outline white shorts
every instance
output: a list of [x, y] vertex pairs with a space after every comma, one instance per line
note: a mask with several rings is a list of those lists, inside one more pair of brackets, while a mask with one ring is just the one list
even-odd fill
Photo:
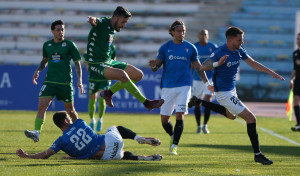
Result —
[[[212, 92], [208, 90], [207, 86], [205, 85], [203, 81], [195, 80], [193, 80], [193, 83], [192, 96], [196, 96], [198, 98], [202, 99], [204, 95], [211, 95], [212, 97]], [[209, 82], [212, 83], [212, 81], [210, 78]]]
[[101, 160], [117, 160], [123, 158], [124, 154], [123, 150], [124, 142], [123, 144], [123, 139], [119, 132], [115, 126], [111, 126], [113, 127], [108, 128], [105, 134], [105, 150]]
[[216, 101], [217, 100], [220, 104], [220, 105], [224, 106], [228, 111], [234, 115], [237, 115], [241, 113], [246, 107], [238, 98], [236, 93], [236, 89], [231, 90], [233, 91], [229, 91], [215, 92]]
[[183, 112], [186, 114], [188, 114], [188, 107], [187, 105], [191, 95], [191, 86], [181, 86], [183, 87], [167, 88], [162, 88], [161, 97], [161, 98], [165, 100], [164, 104], [161, 106], [160, 113], [162, 115], [171, 116], [175, 108], [176, 113], [177, 112]]

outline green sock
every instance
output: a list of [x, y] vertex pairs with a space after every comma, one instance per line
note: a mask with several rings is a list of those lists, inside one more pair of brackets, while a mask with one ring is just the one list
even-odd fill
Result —
[[[123, 84], [119, 81], [118, 81], [113, 85], [112, 85], [110, 89], [112, 93], [115, 93], [120, 90], [124, 88], [124, 84]], [[134, 83], [136, 83], [136, 81], [132, 80], [130, 80]]]
[[123, 85], [127, 91], [142, 103], [143, 103], [147, 100], [146, 99], [141, 93], [135, 84], [130, 80], [125, 83]]
[[88, 114], [89, 112], [90, 119], [94, 118], [94, 114], [96, 109], [96, 100], [93, 100], [89, 99], [88, 110]]
[[124, 88], [122, 83], [119, 81], [116, 82], [116, 83], [112, 85], [110, 89], [112, 92], [112, 93], [116, 93], [118, 91]]
[[99, 112], [99, 116], [97, 117], [102, 118], [103, 117], [106, 109], [106, 104], [104, 98], [100, 97], [98, 101], [99, 105], [99, 110], [98, 108]]
[[39, 131], [40, 132], [41, 132], [44, 121], [43, 119], [36, 117], [35, 122], [35, 130]]

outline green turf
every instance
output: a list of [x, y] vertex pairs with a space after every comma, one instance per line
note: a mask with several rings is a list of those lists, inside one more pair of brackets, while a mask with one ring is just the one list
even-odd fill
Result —
[[[24, 136], [24, 129], [33, 130], [34, 124], [35, 112], [27, 111], [0, 111], [0, 137], [1, 141], [0, 148], [0, 175], [81, 175], [173, 175], [287, 175], [299, 175], [300, 171], [300, 146], [274, 136], [262, 130], [262, 128], [272, 131], [299, 144], [300, 142], [300, 132], [292, 132], [290, 128], [292, 124], [283, 118], [265, 118], [259, 117], [257, 123], [260, 142], [262, 152], [268, 157], [274, 161], [273, 165], [265, 166], [254, 162], [252, 149], [250, 143], [246, 130], [246, 125], [239, 119], [232, 121], [220, 116], [212, 116], [209, 122], [209, 129], [212, 134], [196, 134], [196, 125], [194, 116], [190, 115], [185, 117], [184, 130], [178, 149], [178, 156], [168, 156], [169, 138], [162, 128], [159, 115], [137, 114], [106, 114], [104, 121], [104, 130], [113, 125], [121, 125], [129, 128], [136, 132], [140, 135], [159, 138], [162, 142], [161, 146], [155, 147], [147, 145], [140, 145], [135, 141], [129, 140], [125, 140], [125, 149], [139, 155], [148, 155], [156, 153], [163, 155], [163, 160], [158, 162], [128, 161], [74, 160], [64, 160], [59, 158], [67, 154], [60, 152], [46, 160], [22, 159], [15, 155], [15, 151], [19, 148], [23, 148], [28, 153], [36, 153], [48, 149], [61, 132], [54, 124], [52, 120], [53, 112], [47, 112], [47, 119], [41, 135], [40, 142], [36, 143]], [[79, 113], [80, 117], [89, 123], [89, 121], [87, 113]], [[174, 116], [171, 120], [175, 126]]]

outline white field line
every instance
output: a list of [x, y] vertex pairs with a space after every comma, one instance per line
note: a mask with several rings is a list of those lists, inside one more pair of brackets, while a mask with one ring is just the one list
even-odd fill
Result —
[[[290, 139], [276, 133], [272, 131], [265, 128], [260, 127], [256, 127], [259, 128], [261, 130], [262, 130], [268, 133], [273, 136], [277, 137], [293, 144], [296, 144], [294, 145], [300, 146], [300, 143], [298, 143]], [[246, 124], [245, 121], [239, 120], [241, 119], [238, 119], [234, 120], [240, 123]]]

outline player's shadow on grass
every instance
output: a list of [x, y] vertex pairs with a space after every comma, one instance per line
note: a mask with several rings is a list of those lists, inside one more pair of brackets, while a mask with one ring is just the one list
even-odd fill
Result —
[[[298, 146], [267, 146], [263, 145], [260, 147], [263, 153], [265, 152], [269, 154], [272, 153], [279, 155], [290, 156], [300, 156], [300, 151]], [[179, 146], [184, 147], [188, 147], [207, 148], [212, 148], [221, 149], [236, 150], [247, 151], [247, 152], [251, 151], [252, 153], [252, 149], [251, 145], [247, 146], [243, 145], [217, 145], [199, 144], [182, 144]]]

